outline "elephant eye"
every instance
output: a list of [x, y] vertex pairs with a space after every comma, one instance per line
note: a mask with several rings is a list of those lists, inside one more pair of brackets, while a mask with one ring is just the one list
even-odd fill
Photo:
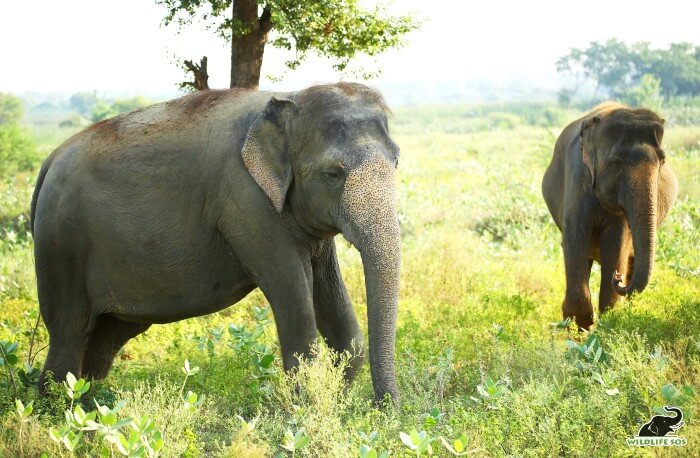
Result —
[[329, 181], [334, 183], [339, 181], [344, 178], [344, 170], [339, 166], [335, 167], [331, 167], [324, 170], [323, 173], [324, 175]]

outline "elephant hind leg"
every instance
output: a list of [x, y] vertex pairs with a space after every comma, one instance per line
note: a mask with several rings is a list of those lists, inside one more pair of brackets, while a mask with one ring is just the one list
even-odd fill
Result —
[[49, 377], [58, 382], [65, 380], [66, 374], [70, 372], [77, 377], [81, 377], [82, 367], [82, 360], [86, 346], [87, 336], [87, 332], [78, 332], [65, 328], [61, 329], [57, 329], [47, 326], [49, 334], [49, 348], [47, 356], [39, 381], [39, 386], [40, 392], [44, 392]]
[[39, 274], [37, 279], [41, 314], [49, 335], [49, 348], [39, 381], [39, 389], [43, 394], [50, 373], [53, 379], [58, 382], [65, 380], [65, 376], [69, 372], [77, 377], [81, 377], [83, 356], [86, 348], [88, 337], [95, 323], [95, 318], [91, 312], [89, 302], [82, 288], [75, 284], [71, 284], [72, 278], [66, 271], [60, 272], [54, 274], [51, 278]]
[[107, 375], [113, 363], [114, 358], [118, 352], [128, 340], [144, 332], [149, 328], [150, 324], [126, 322], [110, 315], [100, 315], [97, 319], [96, 324], [89, 337], [82, 362], [82, 372], [84, 377], [92, 379], [102, 379]]

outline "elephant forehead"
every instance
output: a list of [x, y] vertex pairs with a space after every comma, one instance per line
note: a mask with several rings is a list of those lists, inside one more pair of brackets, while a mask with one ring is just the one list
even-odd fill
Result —
[[372, 220], [379, 221], [386, 221], [386, 218], [395, 218], [395, 168], [387, 159], [379, 155], [375, 155], [366, 159], [358, 166], [353, 168], [348, 175], [344, 187], [342, 197], [342, 210], [349, 218], [358, 223], [368, 223]]

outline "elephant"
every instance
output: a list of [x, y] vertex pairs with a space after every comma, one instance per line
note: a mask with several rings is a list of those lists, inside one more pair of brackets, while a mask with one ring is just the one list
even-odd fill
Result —
[[642, 292], [649, 282], [653, 265], [657, 227], [664, 219], [676, 198], [678, 190], [677, 181], [661, 146], [664, 132], [664, 120], [650, 110], [641, 108], [633, 109], [615, 102], [605, 102], [566, 126], [556, 141], [552, 159], [542, 180], [542, 192], [550, 213], [561, 232], [565, 264], [566, 292], [562, 307], [564, 318], [574, 318], [580, 329], [589, 329], [594, 320], [589, 287], [589, 279], [593, 260], [600, 262], [602, 279], [599, 296], [599, 313], [603, 313], [622, 297]]
[[683, 414], [681, 410], [674, 407], [664, 406], [665, 411], [675, 413], [675, 417], [671, 417], [663, 415], [656, 415], [652, 417], [650, 421], [643, 425], [640, 429], [637, 435], [641, 437], [662, 437], [673, 431], [675, 431], [683, 425]]
[[48, 372], [61, 381], [68, 372], [92, 379], [105, 378], [118, 351], [128, 340], [146, 331], [151, 324], [166, 323], [216, 312], [238, 302], [257, 287], [271, 304], [285, 371], [298, 367], [298, 355], [308, 356], [318, 330], [332, 350], [354, 353], [344, 375], [350, 383], [365, 360], [364, 339], [339, 269], [334, 236], [341, 233], [360, 253], [365, 274], [369, 343], [368, 356], [376, 401], [399, 398], [394, 363], [401, 250], [395, 193], [399, 148], [388, 133], [389, 108], [379, 91], [357, 83], [316, 85], [297, 92], [275, 93], [239, 89], [203, 91], [99, 122], [61, 144], [43, 163], [31, 204], [38, 295], [41, 315], [49, 332], [49, 350], [39, 383], [44, 388]]

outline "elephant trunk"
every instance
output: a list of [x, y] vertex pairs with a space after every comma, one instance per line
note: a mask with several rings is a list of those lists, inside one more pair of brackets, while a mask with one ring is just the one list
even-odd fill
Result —
[[387, 394], [397, 401], [399, 395], [394, 366], [398, 299], [401, 261], [400, 246], [400, 232], [395, 203], [394, 178], [395, 173], [393, 165], [381, 159], [367, 161], [348, 175], [343, 192], [341, 229], [344, 235], [360, 252], [364, 268], [367, 303], [370, 366], [376, 401], [380, 403]]
[[398, 391], [394, 367], [394, 362], [399, 284], [400, 256], [398, 238], [391, 234], [383, 234], [373, 239], [360, 243], [359, 248], [362, 258], [365, 276], [367, 303], [369, 346], [369, 360], [376, 401], [381, 402], [387, 393], [393, 398], [398, 398]]
[[631, 231], [634, 254], [634, 263], [631, 283], [625, 286], [620, 284], [621, 278], [617, 273], [613, 280], [613, 285], [616, 292], [620, 295], [625, 296], [635, 292], [642, 292], [648, 284], [653, 267], [657, 221], [657, 207], [658, 185], [655, 171], [637, 170], [631, 174], [628, 194], [623, 200], [623, 204]]
[[681, 422], [683, 418], [683, 414], [681, 410], [677, 408], [674, 407], [664, 406], [664, 410], [675, 413], [674, 421], [673, 425], [677, 425]]

